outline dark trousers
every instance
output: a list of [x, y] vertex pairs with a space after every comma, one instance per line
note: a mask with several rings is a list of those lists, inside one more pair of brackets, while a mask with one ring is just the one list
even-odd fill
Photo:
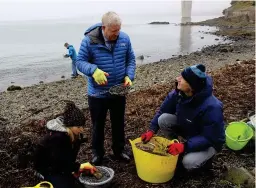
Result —
[[54, 175], [50, 175], [44, 176], [44, 181], [46, 181], [50, 182], [53, 186], [55, 188], [83, 188], [83, 186], [79, 181], [78, 179], [74, 178], [75, 177], [71, 174], [67, 175], [68, 174], [56, 174]]
[[124, 116], [125, 112], [126, 98], [123, 96], [118, 96], [110, 98], [97, 98], [88, 96], [88, 102], [93, 126], [92, 149], [94, 155], [96, 155], [103, 156], [105, 152], [104, 147], [104, 130], [107, 112], [110, 111], [110, 116], [112, 132], [112, 149], [115, 155], [117, 155], [123, 151], [124, 149], [125, 142], [124, 125]]

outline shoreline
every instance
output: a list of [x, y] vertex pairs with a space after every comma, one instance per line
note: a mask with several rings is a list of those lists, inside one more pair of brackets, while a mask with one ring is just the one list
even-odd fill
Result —
[[[221, 68], [228, 64], [233, 64], [243, 60], [254, 59], [255, 55], [254, 48], [255, 46], [254, 41], [245, 39], [236, 41], [229, 44], [223, 44], [215, 45], [204, 48], [200, 51], [197, 51], [187, 55], [171, 58], [149, 64], [137, 66], [135, 80], [133, 84], [133, 91], [143, 90], [157, 84], [162, 84], [171, 83], [180, 73], [185, 67], [200, 63], [205, 65], [208, 72]], [[82, 76], [76, 79], [69, 79], [25, 87], [21, 90], [11, 91], [5, 91], [0, 93], [0, 109], [1, 107], [0, 116], [0, 124], [8, 124], [11, 126], [17, 126], [20, 122], [23, 119], [39, 109], [52, 105], [61, 100], [70, 100], [75, 102], [81, 109], [85, 109], [88, 107], [87, 102], [87, 85], [85, 80]], [[57, 106], [53, 113], [50, 108], [33, 116], [33, 119], [39, 119], [52, 116], [52, 114], [58, 113], [59, 109]]]
[[[189, 54], [202, 49], [204, 47], [221, 43], [226, 43], [230, 42], [223, 37], [214, 35], [214, 33], [210, 33], [209, 31], [215, 32], [217, 28], [209, 30], [207, 25], [207, 27], [203, 27], [195, 32], [191, 32], [195, 29], [190, 28], [191, 36], [189, 37], [187, 35], [187, 27], [183, 31], [184, 34], [180, 35], [180, 40], [184, 40], [189, 38], [190, 43], [188, 41], [185, 45], [181, 41], [173, 46], [174, 45], [167, 45], [165, 49], [161, 50], [161, 52], [150, 51], [149, 54], [147, 48], [144, 52], [142, 47], [138, 49], [138, 53], [136, 57], [136, 63], [138, 67], [145, 64], [150, 64], [155, 62], [164, 61], [171, 58], [178, 57], [182, 55]], [[4, 75], [4, 68], [2, 71], [4, 76], [0, 84], [0, 93], [6, 91], [9, 87], [13, 86], [17, 86], [22, 88], [29, 87], [42, 84], [43, 83], [47, 84], [53, 82], [69, 79], [71, 74], [70, 61], [66, 59], [66, 62], [58, 63], [62, 61], [51, 59], [46, 59], [47, 62], [52, 62], [54, 65], [56, 60], [58, 62], [55, 68], [51, 68], [51, 65], [45, 65], [49, 68], [41, 67], [36, 67], [33, 72], [30, 73], [25, 71], [20, 72], [16, 68], [8, 74]], [[57, 72], [55, 71], [47, 71], [47, 69], [54, 70], [58, 69], [60, 67], [66, 67]], [[198, 39], [198, 45], [193, 44], [193, 41]], [[30, 59], [28, 59], [28, 62], [31, 62], [31, 65], [33, 65]], [[149, 48], [154, 49], [153, 45]], [[40, 60], [40, 62], [44, 62], [44, 60]], [[19, 73], [18, 76], [16, 72], [19, 72]], [[172, 48], [174, 50], [168, 50]], [[27, 66], [25, 61], [25, 66]]]
[[[237, 41], [232, 41], [232, 39], [228, 39], [227, 36], [222, 36], [223, 38], [223, 40], [221, 44], [207, 45], [199, 50], [193, 51], [193, 52], [181, 55], [181, 54], [174, 55], [170, 55], [173, 56], [168, 58], [162, 59], [157, 60], [159, 61], [154, 61], [147, 63], [144, 64], [140, 62], [141, 63], [136, 64], [137, 69], [141, 67], [147, 66], [151, 67], [153, 65], [151, 64], [156, 64], [165, 62], [168, 63], [169, 61], [176, 60], [174, 61], [181, 59], [182, 61], [182, 57], [186, 57], [192, 54], [196, 54], [200, 53], [205, 50], [205, 49], [214, 47], [215, 48], [219, 46], [232, 44], [233, 43]], [[11, 84], [7, 86], [6, 87], [4, 90], [0, 90], [0, 94], [6, 92], [10, 92], [6, 89], [13, 87], [16, 88], [16, 87], [20, 88], [21, 91], [22, 90], [26, 88], [36, 87], [42, 85], [48, 85], [57, 82], [63, 82], [71, 80], [71, 78], [67, 78], [64, 76], [60, 76], [60, 78], [56, 80], [50, 81], [44, 80], [46, 81], [39, 81], [39, 82], [35, 84], [31, 84], [23, 86], [19, 84], [15, 84], [15, 82], [10, 82]], [[217, 37], [216, 32], [202, 32], [202, 33], [214, 35]], [[143, 56], [144, 59], [144, 55], [139, 55], [140, 56], [136, 57], [136, 60], [141, 61], [142, 56]], [[231, 40], [230, 41], [229, 43], [224, 42], [227, 40]], [[12, 89], [14, 90], [9, 90], [12, 91], [16, 90], [16, 89]], [[20, 89], [17, 89], [18, 90]]]
[[[133, 83], [133, 91], [147, 89], [153, 85], [171, 83], [180, 73], [185, 67], [200, 63], [205, 64], [207, 72], [209, 72], [221, 68], [229, 64], [234, 64], [240, 61], [246, 60], [255, 59], [255, 42], [251, 36], [245, 36], [240, 33], [234, 36], [233, 30], [227, 30], [226, 35], [221, 35], [225, 39], [232, 40], [231, 43], [227, 43], [208, 46], [187, 55], [181, 55], [142, 65], [137, 65], [135, 81]], [[47, 83], [43, 83], [25, 87], [21, 90], [0, 92], [0, 109], [0, 125], [8, 124], [11, 126], [17, 126], [21, 120], [28, 116], [32, 113], [44, 107], [50, 106], [61, 100], [70, 100], [76, 103], [79, 108], [84, 109], [88, 107], [86, 94], [87, 92], [86, 80], [82, 77], [75, 79], [66, 79]], [[217, 36], [225, 30], [220, 23], [222, 23], [219, 17], [215, 19], [207, 20], [199, 23], [203, 23], [206, 25], [216, 26], [220, 29], [216, 32], [210, 33]], [[58, 113], [59, 109], [57, 106], [54, 111], [47, 109], [42, 112], [37, 113], [33, 118], [38, 119], [49, 117], [54, 113]]]

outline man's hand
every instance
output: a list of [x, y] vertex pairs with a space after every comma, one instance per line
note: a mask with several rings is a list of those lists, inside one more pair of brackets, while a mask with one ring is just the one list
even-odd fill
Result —
[[147, 132], [142, 134], [141, 137], [142, 142], [145, 143], [149, 142], [152, 137], [153, 137], [154, 133], [154, 132], [150, 130], [148, 131]]
[[168, 148], [167, 151], [169, 153], [172, 155], [176, 155], [180, 154], [184, 152], [184, 144], [182, 143], [173, 143], [168, 146], [166, 147]]
[[132, 86], [132, 82], [128, 76], [127, 75], [124, 79], [124, 86]]
[[97, 84], [100, 85], [105, 85], [107, 84], [107, 80], [106, 76], [109, 76], [109, 74], [105, 72], [100, 69], [97, 68], [93, 74], [92, 76]]
[[70, 56], [68, 54], [64, 54], [63, 56], [64, 58], [68, 58]]

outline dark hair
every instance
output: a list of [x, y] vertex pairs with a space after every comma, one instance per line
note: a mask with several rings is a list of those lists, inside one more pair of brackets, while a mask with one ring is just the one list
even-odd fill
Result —
[[67, 41], [64, 45], [65, 47], [69, 45], [68, 44]]
[[77, 126], [84, 126], [85, 124], [85, 117], [83, 111], [78, 108], [75, 104], [75, 103], [71, 101], [67, 101], [66, 104], [64, 111], [62, 115], [63, 117], [63, 121], [64, 125], [68, 127]]

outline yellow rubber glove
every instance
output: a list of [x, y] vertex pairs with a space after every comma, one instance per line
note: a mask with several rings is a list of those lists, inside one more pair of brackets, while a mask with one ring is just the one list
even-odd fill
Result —
[[124, 86], [132, 86], [132, 82], [128, 76], [127, 75], [124, 79]]
[[97, 84], [100, 85], [105, 85], [107, 84], [107, 80], [106, 76], [109, 76], [109, 74], [105, 72], [100, 69], [97, 68], [93, 74], [92, 76]]
[[92, 165], [88, 162], [86, 163], [82, 163], [80, 166], [80, 167], [79, 171], [82, 172], [86, 172], [84, 171], [89, 172], [89, 174], [93, 174], [97, 171], [96, 167]]
[[74, 172], [73, 174], [75, 178], [79, 178], [80, 174], [83, 173], [89, 175], [93, 175], [96, 171], [97, 173], [97, 171], [96, 167], [92, 165], [88, 162], [87, 163], [83, 163], [81, 164], [79, 169], [78, 172]]

